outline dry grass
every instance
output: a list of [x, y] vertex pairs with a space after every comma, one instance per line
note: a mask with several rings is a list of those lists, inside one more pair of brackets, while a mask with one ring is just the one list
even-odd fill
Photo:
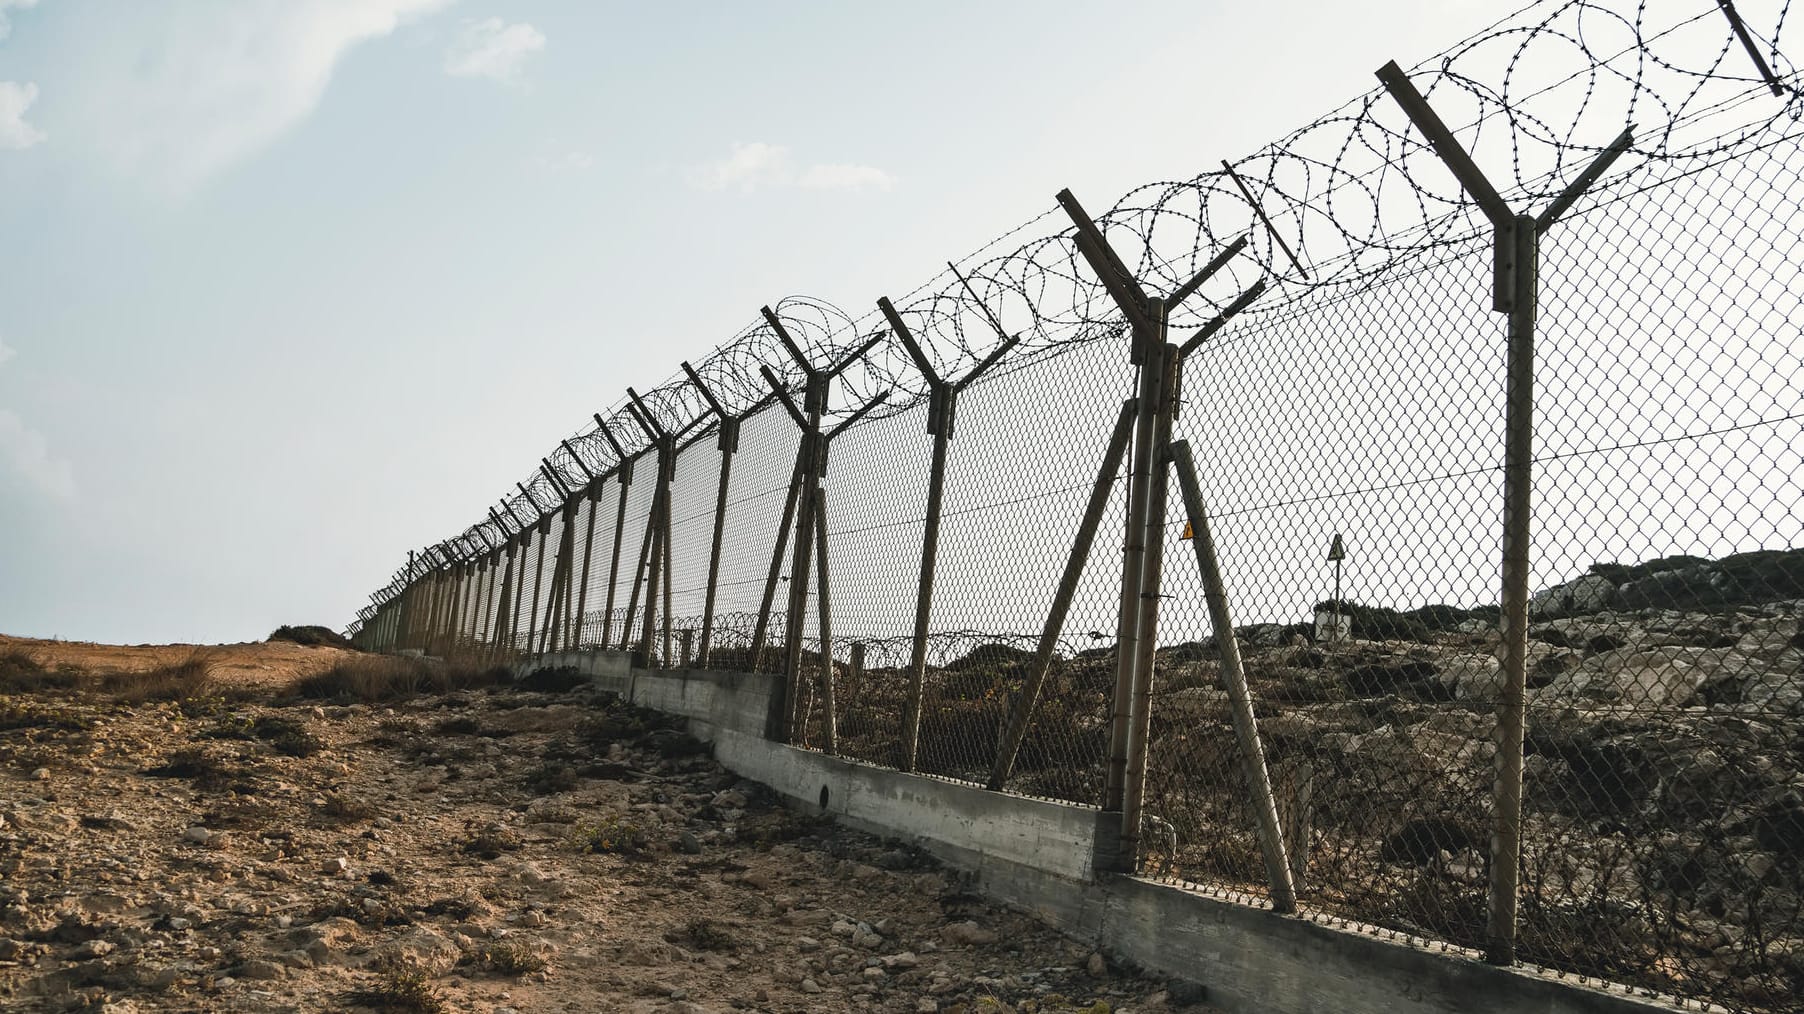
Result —
[[500, 666], [485, 667], [454, 661], [440, 662], [408, 657], [371, 655], [346, 660], [321, 673], [299, 679], [289, 688], [295, 696], [302, 699], [353, 702], [374, 702], [398, 700], [426, 694], [441, 694], [508, 683], [512, 680], [512, 671]]
[[214, 678], [212, 653], [196, 650], [184, 661], [144, 671], [109, 673], [100, 678], [100, 689], [121, 703], [140, 704], [159, 702], [186, 702], [212, 698], [224, 700], [224, 689]]
[[47, 670], [32, 654], [16, 648], [0, 654], [0, 692], [11, 693], [30, 693], [71, 689], [77, 684], [74, 673]]

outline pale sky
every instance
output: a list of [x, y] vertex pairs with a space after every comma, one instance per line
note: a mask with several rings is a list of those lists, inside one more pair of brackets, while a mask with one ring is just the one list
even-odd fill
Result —
[[125, 642], [258, 639], [279, 623], [344, 624], [413, 548], [464, 531], [539, 457], [632, 385], [651, 387], [754, 321], [758, 306], [805, 293], [860, 313], [1047, 208], [1063, 186], [1099, 210], [1139, 183], [1190, 178], [1246, 154], [1374, 87], [1373, 70], [1391, 58], [1408, 67], [1458, 42], [1504, 12], [1480, 2], [1082, 2], [617, 4], [424, 0], [102, 3], [77, 0], [0, 0], [0, 632]]

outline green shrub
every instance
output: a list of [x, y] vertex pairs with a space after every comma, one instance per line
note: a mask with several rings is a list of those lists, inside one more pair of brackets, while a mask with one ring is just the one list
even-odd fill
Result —
[[306, 646], [326, 646], [349, 650], [354, 650], [352, 643], [340, 634], [326, 627], [317, 625], [307, 625], [295, 626], [283, 625], [270, 634], [266, 640], [270, 642], [286, 641]]

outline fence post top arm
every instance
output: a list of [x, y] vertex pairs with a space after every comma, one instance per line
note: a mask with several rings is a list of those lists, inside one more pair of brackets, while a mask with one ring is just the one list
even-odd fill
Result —
[[729, 420], [729, 416], [699, 375], [689, 362], [685, 360], [680, 365], [689, 379], [696, 387], [713, 412], [723, 421]]
[[885, 391], [880, 393], [868, 402], [834, 426], [825, 436], [829, 441], [887, 400], [891, 392]]
[[1174, 309], [1191, 295], [1206, 281], [1248, 245], [1249, 238], [1243, 235], [1229, 244], [1216, 254], [1197, 274], [1161, 301], [1166, 310]]
[[791, 337], [770, 306], [766, 305], [760, 309], [767, 323], [777, 335], [793, 358], [805, 373], [812, 377], [816, 371], [804, 353]]
[[596, 477], [592, 471], [574, 450], [568, 440], [560, 440], [560, 445], [583, 473], [586, 480], [593, 481]]
[[1109, 244], [1098, 226], [1083, 208], [1069, 189], [1063, 189], [1055, 197], [1074, 223], [1076, 244], [1104, 286], [1137, 327], [1149, 323], [1147, 310], [1149, 301], [1138, 282]]
[[936, 387], [944, 383], [926, 357], [903, 320], [893, 306], [888, 297], [884, 296], [877, 299], [877, 305], [892, 329], [904, 346], [919, 371], [931, 386]]
[[635, 419], [644, 430], [654, 444], [667, 435], [663, 427], [633, 387], [629, 386], [625, 389], [629, 397], [628, 410], [633, 413]]
[[781, 381], [766, 364], [760, 364], [760, 372], [778, 400], [784, 407], [798, 425], [804, 429], [808, 427], [807, 418], [784, 387]]
[[1535, 230], [1537, 234], [1543, 233], [1560, 218], [1633, 143], [1634, 125], [1630, 124], [1614, 141], [1596, 156], [1583, 172], [1568, 185], [1562, 192], [1535, 220]]
[[571, 495], [571, 491], [563, 480], [551, 466], [547, 456], [541, 459], [541, 471], [566, 498]]
[[885, 335], [879, 333], [871, 337], [837, 363], [824, 372], [824, 378], [829, 380], [837, 376], [845, 370], [853, 363], [863, 358], [868, 352], [882, 341]]
[[1019, 336], [1006, 337], [1003, 343], [972, 370], [952, 386], [954, 392], [961, 392], [991, 368], [1019, 343]]
[[1498, 228], [1505, 228], [1514, 218], [1513, 212], [1402, 69], [1392, 60], [1379, 69], [1376, 75], [1394, 100], [1426, 138], [1436, 153], [1452, 172], [1465, 190]]
[[593, 413], [593, 418], [597, 425], [599, 431], [616, 454], [618, 461], [623, 462], [628, 458], [623, 448], [604, 421], [599, 413]]
[[1186, 357], [1223, 326], [1233, 317], [1248, 306], [1264, 292], [1267, 286], [1266, 280], [1262, 278], [1233, 301], [1199, 330], [1178, 349], [1178, 357], [1180, 361]]

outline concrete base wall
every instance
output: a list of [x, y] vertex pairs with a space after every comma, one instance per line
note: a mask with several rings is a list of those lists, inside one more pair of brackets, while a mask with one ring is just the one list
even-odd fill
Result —
[[720, 764], [770, 787], [803, 809], [831, 813], [847, 826], [916, 844], [958, 868], [973, 872], [984, 893], [1038, 916], [1069, 934], [1148, 970], [1203, 984], [1209, 1003], [1223, 1010], [1291, 1014], [1442, 1014], [1449, 1012], [1532, 1012], [1536, 1014], [1649, 1014], [1680, 1009], [1656, 1001], [1588, 988], [1525, 970], [1497, 968], [1460, 954], [1426, 950], [1161, 883], [1101, 872], [1116, 835], [1118, 815], [1070, 804], [987, 791], [975, 785], [909, 774], [770, 742], [763, 735], [774, 699], [771, 675], [687, 670], [634, 671], [627, 653], [574, 652], [545, 656], [535, 667], [573, 666], [635, 704], [688, 718], [693, 734], [712, 743]]

